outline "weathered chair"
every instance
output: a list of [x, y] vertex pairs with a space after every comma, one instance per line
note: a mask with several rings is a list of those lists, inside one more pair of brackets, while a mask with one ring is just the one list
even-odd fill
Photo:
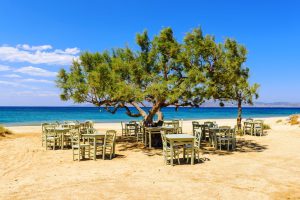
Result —
[[[161, 135], [163, 147], [163, 155], [165, 163], [166, 164], [168, 164], [168, 162], [171, 158], [171, 148], [168, 146], [165, 132], [163, 131], [161, 131]], [[179, 165], [180, 163], [179, 157], [180, 153], [179, 148], [177, 146], [173, 146], [173, 158], [176, 159], [177, 159], [178, 163]]]
[[41, 124], [42, 130], [41, 138], [42, 146], [46, 145], [45, 144], [46, 138], [46, 131], [45, 127], [50, 124], [48, 123], [43, 123]]
[[235, 133], [231, 128], [230, 126], [220, 126], [219, 128], [219, 132], [217, 136], [217, 145], [220, 147], [220, 151], [222, 149], [222, 145], [227, 145], [227, 149], [228, 151], [231, 145], [233, 150], [235, 147]]
[[115, 156], [115, 149], [116, 135], [116, 131], [114, 130], [108, 130], [105, 135], [104, 143], [103, 148], [103, 159], [105, 159], [106, 151], [107, 150], [109, 150], [110, 159], [112, 159], [112, 156]]
[[48, 148], [49, 147], [54, 149], [52, 150], [55, 150], [55, 146], [56, 147], [58, 143], [59, 145], [61, 141], [61, 137], [57, 134], [55, 128], [57, 127], [54, 125], [45, 125], [44, 127], [46, 131], [45, 134], [46, 134], [45, 137], [46, 151]]
[[254, 123], [253, 129], [253, 133], [256, 137], [258, 135], [262, 136], [263, 132], [263, 120], [255, 120]]
[[254, 119], [248, 118], [244, 123], [244, 128], [243, 132], [244, 136], [246, 134], [252, 134], [253, 130], [253, 124], [252, 126], [253, 120]]
[[87, 156], [90, 160], [90, 144], [86, 143], [86, 144], [81, 142], [80, 131], [75, 129], [74, 129], [70, 131], [71, 136], [71, 140], [73, 156], [73, 160], [74, 162], [76, 156], [78, 160], [79, 161]]
[[195, 121], [192, 121], [193, 137], [194, 135], [195, 137], [196, 129], [197, 131], [200, 127], [200, 126], [199, 122]]
[[127, 135], [126, 130], [126, 129], [125, 125], [123, 121], [121, 121], [121, 122], [122, 136], [126, 136]]
[[[202, 130], [201, 129], [197, 129], [195, 133], [194, 148], [195, 157], [198, 161], [199, 163], [200, 161], [201, 144], [202, 133]], [[185, 158], [187, 159], [186, 162], [189, 162], [190, 157], [191, 159], [192, 151], [192, 147], [189, 143], [188, 145], [184, 145], [184, 150], [183, 148], [184, 153], [183, 153]]]

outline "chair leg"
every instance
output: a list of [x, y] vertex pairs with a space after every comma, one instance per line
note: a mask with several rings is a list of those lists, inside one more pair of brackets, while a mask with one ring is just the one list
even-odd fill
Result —
[[102, 154], [102, 159], [105, 160], [106, 148], [107, 147], [103, 147], [103, 154], [102, 152], [103, 156]]

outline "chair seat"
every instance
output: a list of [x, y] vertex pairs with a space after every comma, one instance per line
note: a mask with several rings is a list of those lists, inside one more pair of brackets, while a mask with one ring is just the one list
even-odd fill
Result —
[[89, 147], [91, 145], [87, 144], [81, 144], [77, 145], [72, 145], [73, 148], [78, 148], [85, 147]]
[[53, 140], [58, 139], [61, 137], [55, 136], [49, 136], [45, 139], [49, 140]]

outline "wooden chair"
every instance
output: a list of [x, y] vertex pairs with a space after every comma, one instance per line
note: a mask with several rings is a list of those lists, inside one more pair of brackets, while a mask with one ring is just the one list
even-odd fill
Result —
[[263, 132], [263, 120], [255, 120], [254, 123], [253, 132], [255, 136], [259, 135], [262, 136]]
[[125, 125], [123, 121], [121, 121], [122, 135], [122, 136], [126, 136], [127, 134]]
[[[198, 161], [199, 163], [200, 161], [201, 144], [202, 133], [202, 130], [200, 129], [198, 129], [195, 133], [194, 147], [195, 157]], [[184, 153], [183, 153], [185, 158], [187, 159], [186, 161], [188, 164], [190, 157], [191, 159], [192, 153], [192, 148], [190, 147], [193, 147], [189, 144], [190, 145], [184, 145], [184, 150], [183, 148]]]
[[199, 122], [195, 121], [192, 121], [193, 137], [194, 135], [195, 137], [196, 129], [197, 131], [200, 127], [200, 126]]
[[244, 122], [244, 124], [243, 135], [248, 134], [252, 134], [253, 128], [252, 130], [253, 127], [252, 122], [253, 124], [253, 119], [249, 118]]
[[[168, 146], [166, 138], [166, 133], [165, 135], [164, 131], [161, 131], [161, 135], [163, 146], [163, 155], [165, 164], [168, 164], [168, 162], [171, 158], [171, 148]], [[179, 157], [180, 153], [179, 148], [176, 146], [174, 146], [173, 149], [173, 158], [176, 159], [177, 159], [178, 163], [179, 165], [180, 163]]]
[[45, 137], [46, 150], [49, 148], [47, 147], [53, 148], [51, 149], [55, 150], [55, 148], [59, 143], [60, 145], [61, 139], [61, 137], [57, 134], [55, 130], [56, 126], [54, 125], [45, 125], [44, 127], [46, 131], [45, 134], [46, 134]]
[[46, 145], [45, 144], [46, 140], [46, 131], [45, 127], [48, 125], [51, 125], [48, 123], [43, 123], [41, 124], [42, 130], [41, 138], [42, 146]]
[[90, 144], [87, 143], [87, 144], [81, 142], [80, 131], [75, 129], [74, 129], [70, 131], [71, 139], [72, 149], [73, 157], [73, 161], [74, 161], [76, 156], [78, 160], [79, 161], [87, 156], [90, 160]]
[[112, 159], [112, 156], [115, 156], [115, 149], [116, 135], [116, 131], [114, 130], [108, 130], [105, 135], [104, 143], [103, 148], [103, 159], [105, 159], [106, 151], [107, 150], [109, 150], [110, 159]]
[[235, 147], [235, 134], [233, 130], [232, 130], [230, 126], [220, 126], [219, 128], [219, 132], [217, 136], [217, 146], [219, 146], [221, 151], [222, 147], [222, 145], [227, 145], [227, 151], [228, 149], [228, 152], [231, 145], [233, 150]]

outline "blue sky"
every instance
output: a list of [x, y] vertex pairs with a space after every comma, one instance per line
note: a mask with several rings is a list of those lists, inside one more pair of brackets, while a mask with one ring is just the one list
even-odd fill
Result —
[[247, 65], [251, 70], [251, 81], [261, 84], [259, 101], [268, 102], [300, 102], [300, 95], [299, 91], [300, 81], [299, 77], [300, 71], [300, 1], [239, 1], [235, 0], [229, 1], [155, 1], [94, 1], [49, 1], [28, 1], [0, 0], [0, 105], [70, 105], [72, 102], [61, 102], [58, 96], [59, 92], [53, 82], [56, 72], [63, 67], [67, 69], [73, 57], [77, 57], [81, 50], [98, 51], [128, 45], [135, 48], [135, 34], [147, 29], [151, 36], [156, 34], [164, 27], [172, 27], [176, 36], [181, 41], [185, 33], [196, 27], [201, 26], [205, 34], [213, 34], [218, 41], [222, 41], [227, 37], [233, 38], [246, 46], [249, 51]]

